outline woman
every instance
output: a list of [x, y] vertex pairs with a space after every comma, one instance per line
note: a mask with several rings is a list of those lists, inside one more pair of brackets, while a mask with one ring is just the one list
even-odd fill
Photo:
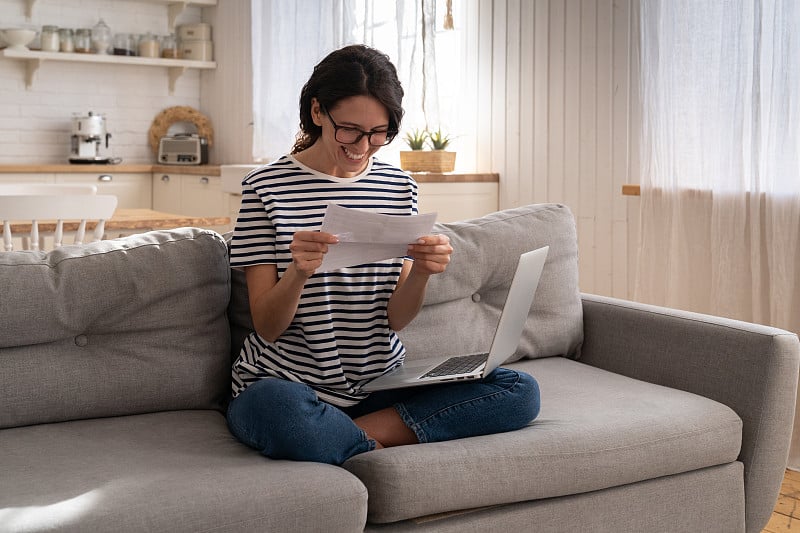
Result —
[[242, 204], [231, 247], [231, 266], [244, 268], [255, 332], [249, 335], [233, 368], [233, 399], [228, 411], [228, 424], [235, 437], [269, 457], [340, 464], [351, 456], [377, 448], [450, 439], [517, 429], [532, 420], [539, 411], [538, 384], [526, 374], [500, 368], [481, 381], [367, 394], [360, 390], [364, 383], [401, 363], [405, 353], [396, 332], [409, 324], [420, 309], [429, 277], [445, 271], [453, 248], [445, 235], [429, 235], [408, 246], [408, 256], [324, 273], [316, 273], [328, 248], [337, 244], [337, 236], [319, 231], [326, 206], [332, 204], [396, 215], [417, 214], [417, 185], [405, 172], [372, 157], [395, 137], [401, 125], [403, 92], [395, 68], [385, 54], [360, 44], [334, 51], [316, 66], [300, 97], [301, 132], [291, 154], [249, 174], [243, 181]]

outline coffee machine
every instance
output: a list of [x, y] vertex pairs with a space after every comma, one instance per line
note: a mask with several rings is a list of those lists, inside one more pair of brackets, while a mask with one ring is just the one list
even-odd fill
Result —
[[88, 115], [74, 114], [72, 120], [71, 153], [69, 159], [70, 163], [109, 163], [113, 160], [103, 153], [108, 150], [111, 134], [106, 132], [105, 116], [88, 111]]

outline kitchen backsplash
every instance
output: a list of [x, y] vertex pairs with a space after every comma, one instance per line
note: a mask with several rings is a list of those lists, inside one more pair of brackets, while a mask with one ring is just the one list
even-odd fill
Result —
[[[26, 88], [26, 62], [21, 60], [0, 57], [0, 164], [51, 164], [66, 163], [70, 152], [71, 119], [73, 114], [100, 113], [105, 115], [107, 131], [111, 134], [109, 153], [127, 163], [151, 163], [156, 161], [148, 145], [148, 131], [154, 117], [165, 108], [173, 106], [200, 107], [200, 70], [188, 69], [176, 81], [173, 94], [169, 91], [169, 73], [166, 67], [49, 61], [43, 61], [35, 74], [31, 88]], [[91, 28], [102, 18], [113, 32], [168, 34], [168, 4], [144, 1], [109, 0], [35, 0], [30, 19], [25, 16], [27, 0], [0, 0], [0, 28], [27, 27], [40, 31], [41, 26], [50, 24], [70, 28]], [[200, 23], [202, 13], [199, 7], [188, 6], [177, 20], [177, 24]]]

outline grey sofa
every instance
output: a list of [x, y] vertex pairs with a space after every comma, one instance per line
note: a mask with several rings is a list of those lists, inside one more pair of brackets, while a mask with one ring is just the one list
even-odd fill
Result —
[[777, 329], [578, 293], [576, 228], [570, 211], [561, 205], [532, 205], [436, 228], [449, 234], [456, 252], [448, 272], [431, 280], [424, 309], [401, 336], [412, 354], [466, 353], [487, 347], [519, 252], [549, 244], [550, 253], [520, 347], [508, 365], [532, 373], [541, 384], [541, 415], [525, 430], [462, 440], [378, 450], [351, 458], [343, 468], [319, 464], [269, 460], [237, 442], [227, 430], [223, 414], [229, 391], [231, 358], [250, 326], [243, 275], [228, 268], [226, 242], [214, 232], [195, 229], [155, 232], [49, 252], [0, 252], [0, 531], [273, 531], [277, 532], [432, 531], [758, 532], [770, 516], [783, 476], [792, 428], [800, 352], [796, 335]]

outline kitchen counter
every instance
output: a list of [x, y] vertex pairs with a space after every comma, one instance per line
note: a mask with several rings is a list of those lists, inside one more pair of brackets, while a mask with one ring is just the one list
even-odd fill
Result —
[[18, 165], [0, 164], [0, 174], [7, 173], [23, 174], [28, 173], [96, 173], [151, 173], [155, 172], [166, 173], [175, 173], [195, 175], [205, 175], [220, 176], [220, 169], [219, 165], [164, 165], [142, 164], [68, 164]]
[[[221, 175], [220, 165], [172, 165], [150, 164], [67, 164], [32, 164], [28, 165], [10, 164], [0, 164], [0, 174], [7, 173], [92, 173], [96, 172], [117, 173], [157, 173], [195, 175], [217, 176]], [[499, 182], [499, 173], [436, 173], [414, 172], [411, 176], [419, 183], [486, 183]]]
[[[499, 173], [437, 173], [415, 172], [410, 174], [419, 184], [430, 183], [499, 183]], [[237, 194], [241, 193], [241, 181], [250, 171], [262, 165], [254, 164], [236, 164], [234, 165], [221, 165], [221, 182], [222, 190], [230, 193]]]
[[190, 175], [220, 176], [220, 165], [188, 165], [184, 166], [178, 165], [152, 165], [152, 173], [168, 173]]
[[[251, 170], [262, 165], [254, 164], [223, 165], [102, 164], [0, 164], [0, 183], [33, 181], [96, 184], [100, 193], [117, 195], [119, 206], [126, 208], [146, 208], [164, 212], [197, 214], [199, 208], [204, 214], [223, 215], [235, 218], [239, 208], [242, 178]], [[477, 217], [497, 210], [499, 205], [499, 185], [500, 177], [498, 173], [436, 173], [414, 172], [412, 176], [419, 185], [420, 212], [438, 212], [438, 221], [447, 222]]]

